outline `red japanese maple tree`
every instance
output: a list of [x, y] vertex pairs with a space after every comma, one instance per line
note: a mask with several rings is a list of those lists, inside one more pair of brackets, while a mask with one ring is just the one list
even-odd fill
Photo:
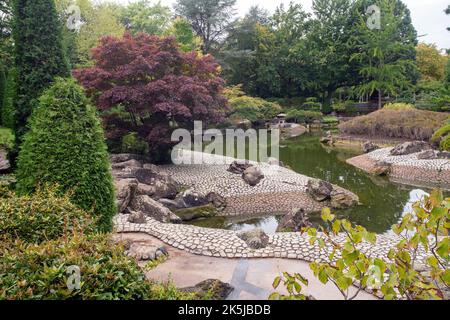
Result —
[[[98, 47], [92, 50], [92, 55], [95, 65], [90, 68], [75, 70], [73, 74], [86, 89], [87, 93], [95, 102], [102, 114], [108, 138], [117, 139], [130, 132], [135, 132], [150, 145], [151, 151], [166, 149], [171, 146], [170, 135], [174, 127], [193, 128], [193, 120], [201, 120], [207, 123], [222, 121], [227, 107], [227, 101], [221, 94], [224, 82], [219, 75], [221, 69], [211, 56], [200, 56], [197, 52], [183, 53], [174, 39], [142, 34], [134, 36], [127, 34], [122, 38], [108, 37], [102, 38]], [[114, 112], [118, 107], [122, 108], [122, 112]]]

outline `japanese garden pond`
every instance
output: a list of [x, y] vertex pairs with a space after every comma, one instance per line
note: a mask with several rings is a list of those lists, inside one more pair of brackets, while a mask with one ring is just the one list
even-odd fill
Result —
[[[358, 150], [329, 148], [322, 145], [319, 140], [321, 136], [320, 132], [314, 132], [296, 138], [283, 141], [280, 150], [280, 160], [296, 172], [315, 178], [326, 180], [345, 188], [359, 195], [361, 205], [337, 213], [340, 218], [346, 218], [355, 223], [364, 226], [370, 231], [382, 234], [390, 231], [393, 224], [397, 223], [405, 212], [411, 212], [411, 205], [422, 198], [426, 193], [425, 189], [397, 184], [389, 181], [388, 178], [371, 176], [345, 162], [349, 158], [362, 153]], [[275, 233], [281, 216], [275, 214], [258, 217], [247, 217], [243, 216], [237, 217], [218, 217], [196, 220], [188, 223], [198, 226], [213, 228], [220, 228], [238, 231], [252, 229], [256, 227], [261, 228], [268, 233]], [[320, 214], [314, 214], [309, 217], [313, 223], [320, 221]]]

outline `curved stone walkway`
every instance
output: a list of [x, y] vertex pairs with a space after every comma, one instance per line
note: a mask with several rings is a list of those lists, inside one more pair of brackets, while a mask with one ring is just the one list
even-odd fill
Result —
[[420, 152], [408, 155], [400, 156], [391, 156], [390, 151], [394, 148], [383, 148], [364, 155], [358, 156], [347, 160], [348, 163], [365, 171], [370, 172], [378, 161], [383, 161], [392, 165], [389, 177], [393, 180], [400, 183], [430, 187], [439, 187], [445, 189], [450, 190], [450, 159], [434, 159], [432, 160], [418, 159]]
[[[114, 218], [116, 233], [128, 233], [135, 232], [148, 234], [175, 248], [194, 254], [212, 257], [227, 258], [285, 258], [302, 260], [310, 262], [315, 261], [327, 261], [329, 254], [332, 250], [331, 244], [327, 244], [325, 248], [320, 250], [317, 244], [309, 245], [309, 236], [298, 233], [278, 233], [269, 235], [269, 245], [263, 249], [253, 249], [237, 236], [237, 232], [229, 230], [203, 228], [190, 225], [166, 224], [147, 217], [147, 224], [134, 224], [127, 221], [128, 215], [119, 215]], [[368, 256], [386, 259], [387, 253], [400, 239], [394, 235], [378, 235], [376, 245], [365, 243], [359, 249]], [[332, 240], [338, 243], [343, 243], [346, 235], [339, 235]], [[425, 259], [423, 252], [418, 252], [418, 261]]]

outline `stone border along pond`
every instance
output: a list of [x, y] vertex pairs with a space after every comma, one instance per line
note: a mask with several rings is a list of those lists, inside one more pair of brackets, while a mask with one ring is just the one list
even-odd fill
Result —
[[[227, 171], [229, 164], [236, 160], [228, 158], [225, 165], [219, 156], [201, 154], [212, 161], [201, 165], [170, 165], [158, 167], [151, 164], [143, 164], [139, 157], [131, 155], [112, 155], [113, 173], [115, 178], [120, 212], [114, 219], [115, 231], [119, 233], [130, 233], [141, 232], [155, 237], [169, 245], [193, 254], [223, 258], [276, 258], [299, 259], [307, 261], [326, 261], [332, 248], [330, 243], [321, 251], [317, 244], [310, 245], [308, 236], [295, 232], [276, 233], [271, 235], [259, 234], [256, 246], [242, 237], [242, 233], [229, 230], [204, 228], [191, 225], [179, 224], [180, 220], [171, 210], [164, 206], [169, 200], [160, 198], [169, 193], [173, 199], [177, 197], [176, 193], [162, 183], [161, 179], [168, 180], [172, 179], [195, 194], [215, 193], [226, 200], [226, 206], [221, 215], [255, 214], [279, 212], [287, 213], [293, 209], [304, 208], [306, 212], [320, 211], [324, 206], [337, 205], [329, 200], [320, 202], [313, 198], [307, 191], [310, 178], [278, 165], [250, 163], [260, 169], [265, 177], [255, 186], [250, 186], [241, 176]], [[389, 250], [401, 239], [394, 235], [378, 235], [376, 245], [363, 244], [360, 249], [369, 256], [385, 258]], [[357, 196], [338, 186], [330, 185], [337, 198], [351, 199], [357, 203]], [[345, 236], [341, 235], [333, 239], [338, 243], [345, 241]], [[419, 252], [419, 260], [424, 259], [423, 254]], [[182, 156], [192, 156], [190, 151]], [[213, 164], [220, 160], [222, 164]]]
[[[369, 153], [352, 158], [347, 160], [348, 163], [368, 173], [378, 175], [387, 175], [394, 182], [422, 187], [433, 188], [439, 187], [444, 190], [450, 191], [450, 159], [437, 158], [437, 152], [430, 149], [403, 155], [391, 155], [394, 148], [390, 147], [376, 150]], [[428, 159], [424, 159], [425, 156], [431, 157]]]

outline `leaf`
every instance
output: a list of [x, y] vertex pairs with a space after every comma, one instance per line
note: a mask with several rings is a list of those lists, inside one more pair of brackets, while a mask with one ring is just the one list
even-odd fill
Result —
[[449, 237], [445, 238], [441, 241], [439, 242], [437, 246], [436, 251], [439, 255], [441, 257], [445, 259], [449, 257], [449, 247], [450, 249]]
[[331, 214], [331, 210], [328, 208], [324, 208], [322, 211], [321, 217], [323, 221], [327, 222], [330, 221], [330, 222], [334, 220], [335, 219], [335, 215]]
[[279, 287], [281, 281], [281, 277], [279, 276], [277, 276], [274, 280], [272, 285], [274, 289], [278, 288], [278, 285]]

